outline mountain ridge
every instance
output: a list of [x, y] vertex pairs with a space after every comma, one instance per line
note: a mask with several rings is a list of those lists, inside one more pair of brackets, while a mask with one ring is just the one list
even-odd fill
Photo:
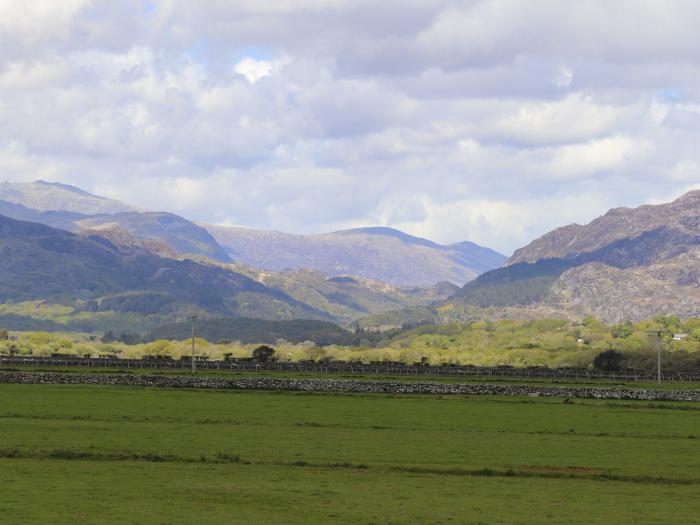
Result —
[[633, 208], [624, 207], [614, 208], [585, 225], [572, 224], [555, 229], [514, 252], [507, 263], [532, 262], [546, 258], [556, 258], [567, 259], [600, 249], [617, 241], [634, 237], [662, 227], [674, 229], [696, 237], [700, 235], [697, 228], [700, 223], [700, 190], [693, 190], [668, 203], [655, 205], [648, 204]]
[[320, 234], [300, 235], [237, 227], [212, 225], [201, 223], [234, 260], [246, 265], [276, 271], [305, 268], [324, 272], [332, 276], [349, 274], [402, 286], [432, 286], [441, 281], [446, 281], [461, 285], [475, 278], [479, 273], [505, 263], [506, 257], [492, 250], [467, 241], [450, 245], [443, 245], [387, 227], [365, 227]]

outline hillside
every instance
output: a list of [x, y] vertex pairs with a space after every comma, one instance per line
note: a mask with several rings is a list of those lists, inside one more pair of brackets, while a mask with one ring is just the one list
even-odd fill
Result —
[[250, 266], [275, 271], [304, 268], [321, 271], [331, 276], [336, 276], [349, 274], [401, 286], [431, 286], [443, 281], [461, 285], [473, 279], [479, 274], [499, 266], [506, 261], [505, 257], [492, 250], [468, 242], [445, 246], [389, 228], [362, 228], [317, 235], [294, 235], [285, 233], [224, 226], [203, 225], [236, 262]]
[[484, 274], [461, 289], [446, 304], [498, 307], [546, 308], [561, 315], [578, 316], [592, 314], [608, 322], [635, 321], [661, 314], [676, 314], [686, 318], [699, 316], [700, 309], [700, 191], [693, 191], [668, 204], [615, 209], [585, 226], [571, 225], [554, 230], [514, 253], [507, 266]]
[[362, 317], [407, 307], [425, 306], [447, 299], [460, 288], [448, 283], [439, 283], [432, 287], [423, 288], [411, 287], [401, 287], [354, 276], [340, 276], [330, 277], [322, 272], [304, 269], [275, 272], [262, 271], [237, 265], [231, 268], [257, 281], [272, 289], [278, 290], [320, 311], [327, 312], [336, 320], [348, 323]]
[[[307, 270], [264, 272], [239, 265], [217, 263], [205, 258], [200, 261], [180, 258], [170, 251], [169, 246], [150, 239], [139, 240], [118, 226], [87, 230], [76, 234], [35, 223], [15, 220], [0, 216], [0, 301], [7, 326], [18, 328], [24, 326], [86, 330], [109, 329], [110, 322], [121, 331], [134, 333], [164, 320], [153, 316], [183, 316], [192, 310], [203, 315], [234, 316], [279, 320], [300, 318], [329, 320], [349, 325], [358, 318], [398, 308], [427, 305], [448, 298], [457, 288], [447, 282], [431, 288], [403, 288], [366, 279], [348, 276], [330, 277], [324, 273]], [[52, 308], [50, 304], [66, 306]]]
[[[299, 320], [277, 321], [243, 318], [234, 319], [230, 318], [213, 318], [198, 320], [197, 325], [197, 335], [211, 342], [224, 341], [236, 341], [244, 344], [253, 343], [277, 344], [278, 340], [282, 339], [294, 344], [310, 341], [321, 346], [336, 344], [350, 344], [355, 336], [350, 332], [342, 329], [333, 323], [315, 320]], [[150, 341], [159, 340], [187, 340], [191, 334], [191, 325], [188, 321], [173, 324], [160, 326], [153, 329], [145, 339]]]
[[276, 319], [288, 319], [300, 317], [321, 318], [330, 317], [278, 291], [270, 289], [258, 282], [230, 270], [193, 261], [159, 257], [137, 244], [117, 246], [105, 238], [96, 236], [85, 237], [39, 224], [17, 221], [0, 215], [0, 302], [42, 300], [77, 305], [87, 311], [114, 311], [124, 313], [134, 312], [144, 314], [155, 313], [177, 315], [191, 311]]
[[44, 211], [29, 208], [20, 204], [0, 200], [0, 214], [14, 219], [39, 223], [76, 233], [88, 231], [95, 232], [119, 229], [127, 231], [137, 240], [152, 240], [167, 245], [176, 253], [182, 255], [198, 255], [222, 262], [231, 262], [230, 257], [205, 229], [177, 215], [164, 212], [138, 212], [134, 211], [105, 214], [88, 215], [71, 211], [56, 210]]
[[76, 231], [87, 230], [98, 230], [117, 226], [128, 231], [136, 238], [140, 240], [152, 239], [165, 243], [174, 249], [180, 255], [199, 255], [221, 262], [231, 262], [231, 258], [209, 233], [207, 230], [177, 215], [163, 212], [127, 212], [109, 215], [100, 215], [83, 218], [74, 222]]

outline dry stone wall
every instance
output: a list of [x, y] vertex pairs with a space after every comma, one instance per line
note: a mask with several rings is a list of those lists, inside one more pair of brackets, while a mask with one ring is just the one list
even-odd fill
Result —
[[368, 381], [328, 379], [246, 378], [226, 378], [124, 374], [79, 374], [43, 372], [11, 372], [0, 374], [0, 383], [15, 384], [115, 385], [122, 386], [170, 388], [283, 391], [331, 393], [423, 394], [440, 395], [486, 395], [610, 399], [657, 401], [700, 401], [700, 390], [655, 390], [618, 387], [590, 387], [539, 386], [496, 384], [450, 384], [430, 382]]

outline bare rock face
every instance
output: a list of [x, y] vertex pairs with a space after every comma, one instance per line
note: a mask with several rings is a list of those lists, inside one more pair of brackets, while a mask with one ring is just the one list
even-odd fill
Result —
[[638, 321], [660, 315], [674, 314], [685, 318], [700, 316], [700, 286], [695, 277], [700, 271], [700, 247], [696, 247], [686, 253], [658, 264], [622, 269], [599, 263], [590, 263], [576, 267], [564, 272], [553, 288], [547, 301], [550, 306], [569, 311], [580, 316], [591, 314], [607, 322]]

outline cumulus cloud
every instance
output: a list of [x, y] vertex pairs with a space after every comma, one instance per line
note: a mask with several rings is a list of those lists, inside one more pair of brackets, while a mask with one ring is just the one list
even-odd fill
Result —
[[272, 65], [270, 62], [263, 60], [256, 60], [255, 58], [247, 57], [236, 64], [234, 68], [234, 71], [244, 76], [249, 83], [252, 84], [271, 73], [272, 69]]
[[700, 33], [696, 29], [700, 6], [696, 1], [604, 0], [581, 2], [506, 0], [388, 0], [380, 3], [363, 0], [182, 1], [0, 0], [0, 180], [60, 180], [146, 208], [171, 210], [196, 220], [309, 233], [366, 225], [389, 225], [445, 243], [469, 239], [509, 252], [550, 229], [569, 222], [585, 222], [613, 207], [668, 200], [697, 185], [700, 178]]

